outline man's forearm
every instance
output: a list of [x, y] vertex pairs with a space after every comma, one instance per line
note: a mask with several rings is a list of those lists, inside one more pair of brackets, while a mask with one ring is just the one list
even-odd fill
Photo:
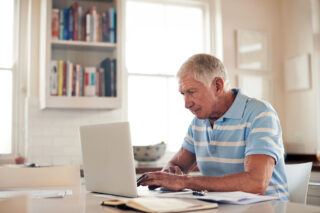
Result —
[[197, 190], [220, 191], [242, 191], [252, 193], [264, 194], [269, 182], [268, 178], [262, 178], [252, 174], [248, 172], [243, 172], [222, 176], [217, 177], [207, 176], [186, 176], [182, 179], [185, 183], [185, 187], [193, 190]]

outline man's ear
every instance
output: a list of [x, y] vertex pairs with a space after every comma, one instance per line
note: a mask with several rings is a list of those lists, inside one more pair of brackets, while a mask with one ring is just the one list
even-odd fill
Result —
[[216, 77], [212, 83], [212, 86], [214, 86], [215, 91], [217, 94], [221, 94], [223, 92], [224, 88], [224, 80], [220, 77]]

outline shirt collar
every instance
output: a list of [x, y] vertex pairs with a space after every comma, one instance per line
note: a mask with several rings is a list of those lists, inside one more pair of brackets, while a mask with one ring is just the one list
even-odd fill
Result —
[[239, 119], [241, 119], [243, 116], [246, 105], [246, 103], [248, 99], [248, 97], [242, 94], [240, 89], [234, 89], [236, 88], [232, 89], [233, 94], [236, 95], [235, 99], [231, 106], [227, 111], [227, 112], [220, 117], [217, 121], [223, 121], [224, 118]]

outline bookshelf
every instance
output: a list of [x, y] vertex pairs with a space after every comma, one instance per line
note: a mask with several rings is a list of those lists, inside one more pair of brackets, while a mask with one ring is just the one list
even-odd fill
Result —
[[[39, 86], [40, 108], [45, 109], [116, 109], [121, 107], [121, 80], [122, 76], [121, 72], [123, 65], [121, 64], [123, 60], [122, 41], [121, 29], [124, 25], [122, 23], [122, 0], [79, 0], [77, 1], [82, 8], [85, 13], [90, 7], [95, 6], [98, 13], [105, 11], [110, 7], [114, 7], [117, 15], [116, 28], [116, 43], [104, 42], [83, 41], [79, 40], [56, 40], [52, 39], [51, 29], [52, 11], [53, 8], [60, 8], [58, 9], [68, 8], [76, 1], [72, 0], [41, 0], [40, 41], [40, 54], [39, 58], [40, 62]], [[117, 59], [116, 68], [116, 89], [117, 93], [115, 97], [103, 96], [52, 96], [50, 93], [50, 78], [51, 60], [59, 60], [70, 61], [75, 64], [79, 64], [86, 66], [100, 67], [100, 63], [106, 58]]]

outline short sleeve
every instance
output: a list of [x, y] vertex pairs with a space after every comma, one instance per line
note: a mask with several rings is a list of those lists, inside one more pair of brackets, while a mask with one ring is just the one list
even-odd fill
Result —
[[194, 122], [192, 122], [189, 127], [186, 135], [183, 142], [182, 147], [192, 153], [195, 153], [194, 145], [193, 132], [192, 127]]
[[256, 116], [254, 118], [251, 124], [250, 130], [246, 139], [246, 145], [245, 156], [256, 154], [263, 154], [268, 155], [274, 158], [276, 162], [283, 157], [284, 151], [282, 137], [282, 132], [279, 119], [277, 115], [274, 111], [270, 110], [269, 111], [261, 112]]

